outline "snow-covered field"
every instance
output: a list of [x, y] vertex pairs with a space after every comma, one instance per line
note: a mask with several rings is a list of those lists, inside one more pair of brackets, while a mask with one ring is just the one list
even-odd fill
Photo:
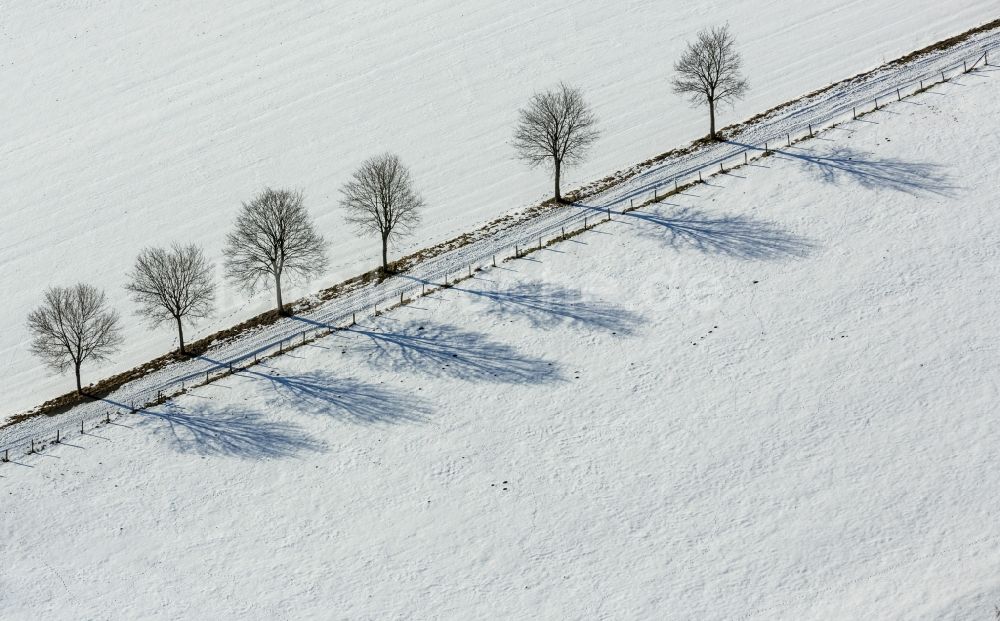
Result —
[[373, 618], [990, 619], [1000, 599], [1000, 476], [995, 405], [1000, 394], [998, 288], [1000, 217], [995, 201], [1000, 72], [993, 67], [950, 82], [698, 186], [655, 209], [645, 209], [417, 300], [413, 304], [147, 411], [0, 468], [1, 609], [8, 618]]
[[[670, 63], [698, 28], [729, 20], [738, 35], [753, 89], [738, 109], [722, 111], [726, 124], [995, 17], [995, 2], [859, 1], [682, 3], [677, 1], [612, 3], [600, 1], [472, 3], [435, 1], [411, 3], [251, 1], [239, 4], [94, 2], [9, 2], [0, 4], [0, 111], [5, 124], [0, 150], [0, 263], [7, 293], [1, 318], [8, 327], [0, 337], [4, 400], [0, 415], [9, 415], [67, 390], [67, 378], [50, 376], [28, 353], [23, 320], [46, 286], [84, 280], [106, 288], [123, 314], [132, 309], [120, 285], [139, 248], [183, 239], [203, 243], [215, 257], [239, 203], [265, 184], [301, 187], [332, 245], [333, 270], [320, 282], [302, 284], [289, 298], [341, 280], [373, 265], [376, 247], [345, 228], [336, 205], [338, 188], [361, 159], [384, 149], [396, 150], [411, 166], [429, 204], [424, 226], [399, 252], [420, 248], [545, 197], [550, 185], [543, 171], [528, 171], [511, 157], [509, 138], [516, 111], [533, 91], [565, 79], [586, 89], [606, 131], [589, 162], [569, 174], [568, 185], [588, 181], [704, 134], [705, 115], [669, 93]], [[171, 348], [171, 330], [148, 331], [138, 320], [129, 320], [126, 347], [114, 364], [85, 371], [93, 380], [145, 361]], [[223, 286], [218, 316], [191, 335], [207, 334], [268, 308], [268, 294], [247, 302]]]

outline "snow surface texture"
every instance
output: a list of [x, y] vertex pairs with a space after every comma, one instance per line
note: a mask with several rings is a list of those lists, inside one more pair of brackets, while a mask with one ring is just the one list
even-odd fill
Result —
[[989, 619], [1000, 600], [1000, 476], [995, 405], [1000, 395], [998, 289], [1000, 214], [996, 208], [996, 124], [1000, 114], [1000, 72], [989, 67], [722, 176], [677, 197], [497, 268], [326, 339], [39, 454], [2, 466], [0, 608], [8, 618], [366, 618]]
[[455, 276], [456, 271], [468, 273], [473, 265], [493, 264], [497, 257], [512, 256], [525, 247], [587, 224], [587, 217], [618, 211], [656, 195], [657, 189], [672, 189], [678, 183], [692, 182], [753, 155], [760, 156], [766, 148], [821, 127], [831, 125], [871, 108], [880, 97], [883, 103], [959, 73], [984, 61], [983, 49], [1000, 50], [1000, 31], [993, 30], [977, 34], [957, 45], [892, 67], [883, 67], [782, 106], [742, 129], [732, 131], [728, 142], [716, 143], [654, 163], [635, 167], [633, 176], [568, 207], [544, 211], [539, 215], [507, 225], [485, 237], [412, 266], [403, 275], [341, 295], [313, 309], [222, 343], [216, 343], [205, 355], [168, 366], [126, 384], [100, 401], [85, 403], [56, 418], [37, 417], [0, 431], [0, 449], [23, 453], [40, 441], [47, 441], [112, 415], [159, 401], [162, 394], [173, 395], [209, 379], [209, 374], [255, 363], [260, 355], [282, 350], [288, 342], [302, 343], [306, 338], [370, 314], [377, 307], [382, 308]]
[[[364, 157], [391, 148], [410, 164], [429, 205], [424, 227], [396, 252], [401, 254], [452, 236], [546, 197], [550, 184], [544, 171], [530, 171], [513, 159], [509, 141], [516, 112], [532, 92], [563, 80], [582, 86], [602, 120], [604, 135], [587, 164], [568, 172], [567, 187], [594, 179], [705, 134], [707, 116], [669, 93], [670, 65], [699, 28], [729, 20], [737, 33], [753, 89], [736, 110], [721, 110], [721, 123], [737, 120], [995, 17], [995, 1], [948, 3], [926, 0], [818, 0], [806, 3], [766, 1], [716, 3], [579, 1], [478, 3], [290, 2], [286, 1], [137, 3], [89, 1], [0, 3], [0, 116], [5, 122], [0, 148], [0, 258], [5, 284], [4, 331], [0, 336], [4, 417], [67, 391], [69, 379], [50, 375], [28, 352], [24, 319], [46, 286], [86, 281], [107, 289], [116, 307], [128, 316], [133, 307], [122, 288], [123, 277], [140, 248], [183, 240], [204, 244], [216, 260], [239, 203], [266, 184], [302, 188], [321, 228], [331, 238], [332, 271], [320, 282], [303, 283], [285, 296], [289, 300], [371, 268], [377, 258], [374, 240], [356, 240], [336, 207], [339, 187]], [[168, 328], [151, 331], [130, 316], [126, 347], [114, 364], [84, 370], [88, 381], [127, 369], [169, 350], [175, 337]], [[269, 309], [271, 295], [249, 300], [223, 286], [218, 316], [189, 333], [193, 339]]]

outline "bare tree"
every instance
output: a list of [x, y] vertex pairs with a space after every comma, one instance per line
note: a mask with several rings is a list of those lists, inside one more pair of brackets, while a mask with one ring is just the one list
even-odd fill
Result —
[[276, 291], [277, 309], [280, 314], [286, 314], [282, 299], [282, 280], [287, 276], [293, 278], [308, 278], [322, 273], [327, 267], [326, 241], [316, 230], [304, 206], [302, 192], [265, 188], [248, 203], [244, 203], [233, 230], [227, 236], [227, 243], [224, 251], [227, 276], [234, 283], [251, 294], [273, 285]]
[[355, 226], [359, 232], [379, 235], [381, 242], [383, 274], [388, 273], [388, 246], [390, 242], [410, 233], [420, 223], [420, 211], [424, 206], [424, 201], [413, 187], [409, 171], [396, 154], [385, 153], [366, 160], [353, 175], [352, 180], [345, 184], [341, 191], [342, 195], [341, 205], [347, 212], [347, 221]]
[[146, 248], [140, 252], [125, 288], [140, 307], [138, 314], [146, 316], [153, 328], [173, 319], [176, 324], [179, 341], [179, 354], [185, 354], [183, 322], [207, 317], [212, 313], [214, 306], [215, 287], [212, 277], [212, 265], [206, 258], [201, 248], [193, 244], [185, 246], [174, 244], [169, 250], [162, 248]]
[[26, 323], [32, 336], [31, 352], [40, 358], [46, 365], [60, 373], [71, 367], [74, 368], [77, 392], [82, 393], [80, 370], [83, 363], [89, 360], [98, 361], [105, 360], [118, 349], [122, 341], [120, 322], [118, 314], [107, 307], [105, 293], [88, 284], [81, 283], [71, 287], [54, 287], [46, 290], [42, 305], [30, 312]]
[[681, 59], [674, 64], [674, 70], [677, 74], [672, 81], [673, 90], [676, 94], [689, 96], [692, 105], [697, 106], [708, 103], [710, 116], [710, 135], [713, 140], [717, 139], [715, 118], [716, 104], [734, 101], [743, 97], [749, 87], [748, 81], [741, 75], [742, 58], [735, 48], [735, 39], [727, 25], [699, 31], [695, 42], [689, 44]]
[[550, 162], [554, 175], [554, 198], [556, 202], [564, 202], [561, 194], [560, 181], [563, 166], [578, 163], [584, 158], [588, 149], [600, 136], [596, 128], [597, 120], [579, 89], [560, 83], [557, 89], [534, 94], [526, 107], [519, 112], [519, 120], [515, 131], [513, 143], [519, 158], [533, 167]]

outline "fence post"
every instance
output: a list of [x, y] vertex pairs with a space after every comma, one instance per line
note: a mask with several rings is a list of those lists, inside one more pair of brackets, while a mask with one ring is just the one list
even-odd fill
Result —
[[356, 325], [356, 312], [352, 312], [352, 321], [351, 326]]
[[517, 245], [515, 245], [515, 258], [519, 258], [519, 249]]
[[60, 431], [57, 427], [55, 443], [60, 443]]
[[496, 255], [494, 254], [492, 258], [492, 263], [493, 267], [496, 267]]
[[587, 217], [585, 217], [584, 222], [584, 230], [587, 230], [588, 226], [588, 221]]
[[724, 173], [723, 174], [726, 172], [724, 168], [724, 166], [722, 162], [720, 162], [720, 173]]
[[876, 96], [874, 99], [875, 105], [875, 109], [877, 110], [879, 109], [878, 100]]
[[946, 81], [945, 73], [943, 70], [941, 73], [942, 78], [942, 82]]
[[747, 165], [748, 163], [748, 156], [747, 151], [744, 151], [744, 164]]
[[400, 304], [403, 304], [403, 293], [401, 290], [400, 295]]
[[897, 88], [897, 100], [900, 101], [901, 101], [901, 97], [900, 90], [901, 89]]
[[209, 377], [210, 371], [206, 371], [205, 376], [205, 380], [207, 384], [209, 381]]
[[29, 455], [35, 453], [34, 439], [31, 439], [31, 446]]
[[703, 182], [701, 171], [699, 169], [698, 174], [699, 178], [699, 182]]
[[923, 84], [923, 80], [921, 78], [920, 83], [920, 90], [922, 91], [924, 88]]
[[608, 208], [607, 209], [607, 218], [609, 222], [612, 218], [611, 217], [611, 211], [610, 207]]
[[769, 152], [768, 142], [766, 140], [765, 143], [765, 153]]
[[562, 228], [561, 226], [562, 236], [564, 239], [566, 235], [565, 230], [565, 229], [564, 225]]
[[305, 329], [302, 334], [302, 342], [305, 343], [306, 341], [306, 336], [307, 332]]
[[85, 433], [84, 428], [84, 422], [82, 419], [80, 422], [80, 432], [82, 436]]
[[541, 249], [542, 247], [542, 238], [540, 235], [539, 239], [539, 243], [538, 248]]
[[787, 146], [790, 147], [790, 133], [788, 134], [786, 134], [786, 136]]
[[678, 190], [678, 183], [675, 177], [674, 184], [675, 188], [675, 192], [679, 191]]
[[4, 453], [4, 457], [3, 461], [6, 462], [10, 461], [9, 460], [9, 449], [5, 449]]
[[963, 69], [965, 73], [968, 73], [967, 62], [963, 60]]
[[811, 139], [813, 137], [813, 133], [811, 123], [807, 126], [809, 127], [809, 133]]
[[856, 107], [853, 107], [853, 119], [856, 120], [857, 118]]

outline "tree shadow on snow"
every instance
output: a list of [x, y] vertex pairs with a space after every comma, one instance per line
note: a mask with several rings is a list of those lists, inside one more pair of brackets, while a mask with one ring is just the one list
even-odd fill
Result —
[[[317, 370], [299, 374], [285, 374], [263, 362], [257, 366], [236, 371], [235, 376], [255, 380], [264, 380], [272, 386], [273, 392], [268, 401], [270, 405], [306, 409], [310, 412], [339, 417], [346, 421], [361, 424], [387, 424], [424, 421], [431, 411], [424, 401], [390, 389], [351, 378], [339, 378], [327, 373]], [[206, 361], [220, 366], [226, 366], [208, 357], [199, 356]], [[315, 321], [299, 319], [312, 324], [319, 324]], [[263, 373], [255, 368], [267, 369]]]
[[451, 289], [482, 298], [492, 303], [487, 308], [488, 313], [496, 316], [528, 319], [533, 328], [540, 329], [550, 328], [559, 323], [607, 330], [622, 334], [632, 334], [641, 317], [632, 312], [613, 304], [598, 300], [587, 300], [579, 291], [544, 282], [519, 283], [505, 290], [483, 290], [467, 289], [456, 286]]
[[692, 247], [702, 252], [748, 260], [775, 260], [806, 257], [815, 246], [808, 240], [786, 231], [771, 223], [737, 215], [712, 216], [702, 211], [691, 208], [682, 208], [669, 215], [639, 211], [628, 212], [627, 215], [662, 228], [669, 246], [678, 250], [684, 247]]
[[500, 383], [539, 384], [561, 379], [555, 363], [524, 354], [509, 345], [495, 341], [480, 333], [463, 330], [447, 324], [408, 322], [392, 332], [382, 332], [360, 326], [353, 326], [343, 331], [364, 338], [367, 342], [361, 347], [368, 350], [368, 363], [374, 367], [387, 368], [394, 371], [415, 371], [438, 377], [451, 377], [473, 381], [484, 381]]
[[829, 184], [838, 185], [845, 180], [854, 180], [867, 189], [883, 188], [914, 195], [925, 193], [947, 196], [955, 195], [956, 188], [951, 177], [940, 165], [926, 162], [912, 162], [896, 159], [870, 159], [870, 154], [866, 154], [844, 147], [838, 147], [823, 155], [814, 155], [807, 152], [782, 152], [783, 155], [802, 161], [807, 168], [816, 171], [822, 181]]
[[800, 162], [805, 169], [818, 175], [822, 182], [837, 185], [845, 181], [853, 180], [866, 189], [887, 189], [913, 195], [926, 194], [953, 196], [958, 188], [954, 184], [952, 176], [941, 165], [928, 162], [915, 162], [889, 158], [875, 159], [872, 154], [858, 151], [846, 146], [838, 146], [828, 151], [818, 152], [799, 147], [774, 150], [775, 157]]
[[288, 375], [272, 370], [268, 373], [251, 370], [242, 370], [237, 375], [267, 381], [272, 385], [273, 392], [269, 401], [272, 405], [291, 405], [296, 408], [308, 408], [311, 412], [332, 415], [353, 423], [369, 425], [424, 422], [432, 411], [423, 400], [380, 386], [353, 379], [335, 378], [318, 371]]
[[164, 424], [155, 426], [156, 433], [165, 434], [175, 449], [181, 452], [202, 455], [220, 455], [250, 459], [291, 457], [304, 452], [318, 452], [324, 450], [324, 445], [307, 434], [298, 426], [292, 423], [268, 420], [259, 413], [234, 407], [207, 410], [203, 409], [195, 410], [187, 409], [171, 401], [160, 406], [140, 411], [147, 421], [157, 421]]

